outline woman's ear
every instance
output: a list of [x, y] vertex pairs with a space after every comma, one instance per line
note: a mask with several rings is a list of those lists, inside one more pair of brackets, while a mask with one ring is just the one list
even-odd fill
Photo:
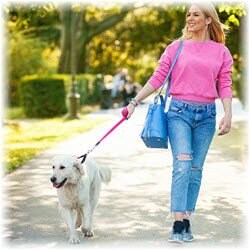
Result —
[[73, 168], [74, 166], [77, 170], [78, 171], [79, 171], [81, 175], [85, 175], [85, 172], [83, 167], [81, 163], [78, 159], [76, 159], [73, 164]]
[[213, 18], [209, 17], [207, 18], [206, 19], [206, 25], [208, 25], [212, 23], [212, 19]]

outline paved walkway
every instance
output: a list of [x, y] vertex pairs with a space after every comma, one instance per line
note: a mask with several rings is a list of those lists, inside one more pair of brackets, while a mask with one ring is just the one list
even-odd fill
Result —
[[[171, 228], [172, 218], [168, 217], [170, 197], [171, 167], [171, 155], [170, 150], [147, 149], [139, 138], [139, 134], [146, 114], [147, 105], [141, 105], [131, 119], [126, 121], [97, 147], [91, 155], [98, 163], [109, 166], [112, 170], [112, 182], [107, 186], [103, 185], [101, 195], [94, 219], [94, 225], [95, 237], [88, 239], [84, 238], [79, 231], [81, 243], [73, 248], [111, 248], [142, 247], [151, 248], [161, 247], [168, 248], [174, 246], [167, 242], [167, 237]], [[52, 186], [49, 179], [52, 173], [50, 161], [55, 154], [70, 154], [79, 155], [85, 152], [94, 145], [99, 138], [121, 117], [119, 108], [114, 110], [100, 111], [90, 115], [89, 120], [93, 116], [105, 116], [109, 118], [108, 122], [87, 133], [60, 144], [56, 147], [46, 151], [28, 162], [21, 168], [4, 178], [3, 200], [5, 201], [4, 210], [3, 246], [7, 247], [36, 248], [55, 248], [70, 247], [65, 225], [57, 209], [57, 202], [56, 191]], [[244, 248], [244, 237], [246, 229], [245, 221], [247, 217], [246, 190], [247, 183], [245, 150], [246, 143], [240, 133], [247, 115], [241, 111], [236, 111], [235, 121], [231, 135], [223, 137], [215, 137], [209, 153], [204, 171], [204, 177], [196, 213], [192, 220], [193, 230], [196, 241], [185, 245], [184, 247], [218, 248], [219, 249], [231, 247]], [[218, 109], [220, 117], [220, 106]]]

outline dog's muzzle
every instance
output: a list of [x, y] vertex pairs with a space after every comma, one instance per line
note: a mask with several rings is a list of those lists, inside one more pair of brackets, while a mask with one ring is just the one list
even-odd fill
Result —
[[52, 176], [50, 179], [53, 184], [53, 187], [58, 188], [62, 187], [65, 183], [67, 180], [67, 178], [65, 178], [62, 182], [58, 183], [55, 181], [57, 180], [55, 176]]

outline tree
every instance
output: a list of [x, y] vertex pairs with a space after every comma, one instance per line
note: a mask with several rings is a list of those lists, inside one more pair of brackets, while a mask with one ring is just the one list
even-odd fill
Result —
[[246, 76], [246, 64], [247, 58], [245, 57], [246, 53], [245, 54], [246, 46], [246, 39], [244, 42], [244, 35], [245, 27], [247, 24], [246, 15], [246, 11], [245, 7], [243, 3], [240, 3], [232, 5], [224, 4], [219, 5], [217, 9], [218, 10], [221, 21], [226, 24], [229, 28], [227, 36], [227, 45], [234, 58], [233, 71], [232, 80], [233, 78], [233, 86], [234, 94], [236, 94], [244, 105], [246, 104], [247, 96], [246, 91], [247, 87]]
[[154, 6], [153, 4], [149, 6], [144, 6], [128, 13], [123, 22], [121, 22], [114, 27], [93, 38], [89, 45], [90, 49], [89, 57], [92, 63], [87, 66], [89, 66], [88, 71], [92, 73], [103, 72], [113, 74], [117, 68], [126, 67], [128, 68], [130, 73], [136, 78], [135, 80], [143, 84], [149, 77], [156, 66], [159, 57], [169, 43], [181, 36], [181, 31], [184, 25], [185, 13], [185, 6], [181, 4], [173, 6], [169, 4], [158, 6]]
[[70, 73], [71, 43], [72, 40], [70, 35], [71, 33], [71, 23], [73, 19], [73, 15], [76, 21], [75, 34], [76, 64], [76, 73], [84, 73], [86, 69], [87, 58], [86, 53], [88, 43], [96, 36], [105, 31], [109, 29], [118, 23], [122, 21], [129, 11], [129, 7], [123, 6], [117, 13], [105, 15], [103, 18], [98, 17], [99, 21], [93, 18], [88, 18], [89, 14], [89, 6], [79, 6], [75, 7], [69, 4], [66, 4], [60, 7], [60, 14], [62, 27], [61, 38], [61, 54], [59, 62], [58, 73]]
[[[22, 39], [33, 39], [37, 42], [41, 41], [46, 42], [48, 51], [57, 51], [55, 65], [59, 73], [70, 72], [70, 28], [72, 19], [76, 20], [75, 33], [76, 58], [77, 72], [113, 74], [118, 67], [127, 67], [136, 78], [135, 80], [144, 83], [155, 69], [159, 57], [167, 45], [173, 40], [181, 36], [181, 30], [184, 24], [185, 20], [186, 5], [181, 3], [173, 5], [171, 4], [160, 4], [156, 2], [139, 5], [135, 4], [128, 7], [123, 5], [113, 4], [106, 6], [100, 6], [73, 4], [60, 5], [52, 4], [30, 4], [27, 6], [13, 4], [7, 8], [7, 28], [10, 33], [20, 32], [22, 35]], [[244, 4], [218, 4], [217, 9], [222, 22], [229, 26], [229, 31], [227, 37], [227, 45], [233, 55], [235, 61], [233, 70], [234, 90], [236, 94], [242, 99], [241, 93], [244, 93], [243, 80], [244, 74], [243, 69], [246, 64], [243, 51], [244, 43], [240, 42], [243, 33], [242, 28], [246, 14], [246, 12]], [[13, 67], [13, 73], [18, 74], [19, 72], [18, 67]], [[26, 56], [34, 56], [31, 53]], [[33, 53], [38, 53], [34, 49]]]

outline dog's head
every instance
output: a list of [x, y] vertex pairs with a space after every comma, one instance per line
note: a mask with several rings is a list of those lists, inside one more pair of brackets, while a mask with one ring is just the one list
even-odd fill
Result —
[[50, 179], [53, 184], [54, 187], [59, 188], [69, 183], [72, 184], [76, 184], [79, 179], [83, 175], [85, 174], [83, 167], [80, 162], [77, 158], [73, 156], [68, 156], [62, 155], [60, 156], [55, 156], [52, 160], [52, 164], [53, 174], [51, 178]]

